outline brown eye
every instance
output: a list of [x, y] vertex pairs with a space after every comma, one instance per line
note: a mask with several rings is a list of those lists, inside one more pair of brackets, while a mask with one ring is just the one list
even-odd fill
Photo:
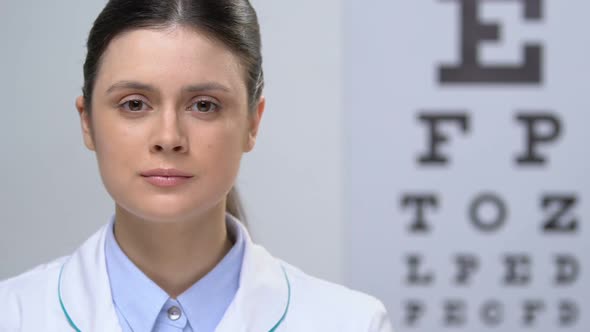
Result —
[[126, 110], [132, 112], [138, 112], [143, 110], [146, 105], [143, 101], [138, 99], [133, 99], [135, 100], [129, 100], [120, 105]]
[[143, 103], [142, 101], [138, 100], [133, 100], [128, 102], [129, 104], [129, 109], [132, 111], [139, 111], [142, 109]]
[[193, 110], [200, 113], [211, 113], [216, 111], [218, 106], [214, 103], [210, 101], [205, 100], [201, 100], [193, 104]]

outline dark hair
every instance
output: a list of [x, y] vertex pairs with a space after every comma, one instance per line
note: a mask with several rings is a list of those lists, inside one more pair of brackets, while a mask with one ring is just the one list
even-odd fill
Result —
[[[112, 39], [118, 35], [130, 30], [143, 28], [152, 29], [162, 29], [178, 25], [191, 27], [226, 45], [232, 52], [238, 56], [245, 71], [249, 112], [254, 110], [260, 98], [264, 83], [262, 66], [261, 41], [257, 15], [248, 0], [110, 0], [95, 21], [88, 38], [86, 59], [84, 65], [84, 80], [83, 93], [86, 109], [91, 112], [92, 95], [96, 78], [101, 62], [101, 58]], [[245, 221], [241, 204], [236, 189], [232, 188], [227, 198], [226, 211]]]

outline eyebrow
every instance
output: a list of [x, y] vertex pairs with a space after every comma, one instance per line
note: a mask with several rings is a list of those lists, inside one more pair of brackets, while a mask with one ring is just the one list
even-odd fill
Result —
[[[110, 86], [106, 91], [107, 94], [109, 94], [116, 90], [125, 89], [130, 89], [141, 90], [149, 92], [155, 92], [158, 90], [155, 86], [135, 81], [119, 81]], [[206, 82], [204, 83], [194, 84], [192, 85], [184, 86], [182, 90], [185, 92], [203, 92], [216, 90], [226, 92], [230, 92], [229, 88], [219, 83], [215, 82]]]

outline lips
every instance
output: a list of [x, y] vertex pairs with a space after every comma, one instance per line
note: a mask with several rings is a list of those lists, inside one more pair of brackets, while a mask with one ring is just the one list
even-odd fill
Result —
[[189, 181], [193, 176], [192, 174], [175, 169], [153, 169], [141, 173], [141, 176], [145, 178], [147, 182], [155, 186], [160, 187], [171, 187], [180, 185], [185, 183]]
[[183, 177], [188, 178], [193, 177], [193, 175], [189, 173], [181, 171], [177, 169], [169, 168], [171, 169], [167, 169], [157, 168], [159, 169], [154, 169], [146, 171], [141, 173], [142, 176], [147, 177]]

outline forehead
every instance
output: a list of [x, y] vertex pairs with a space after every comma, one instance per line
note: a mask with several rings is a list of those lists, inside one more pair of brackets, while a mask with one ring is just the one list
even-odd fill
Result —
[[180, 26], [161, 29], [136, 29], [125, 32], [119, 35], [112, 40], [103, 54], [100, 67], [97, 74], [96, 89], [103, 89], [113, 83], [119, 81], [131, 80], [153, 85], [162, 90], [175, 91], [186, 85], [214, 82], [229, 87], [231, 91], [245, 93], [245, 82], [242, 68], [238, 57], [222, 43], [194, 29]]

